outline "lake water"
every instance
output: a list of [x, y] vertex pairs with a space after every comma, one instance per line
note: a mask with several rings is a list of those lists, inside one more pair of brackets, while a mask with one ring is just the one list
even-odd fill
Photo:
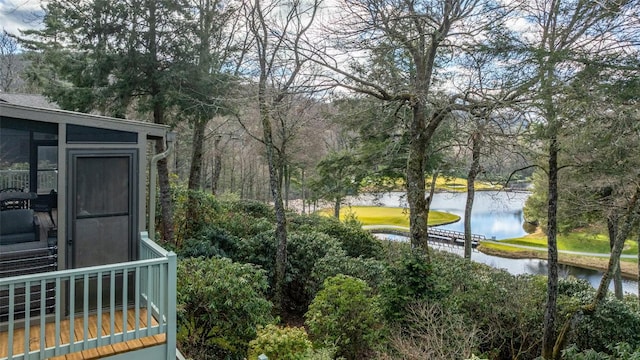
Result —
[[[485, 254], [481, 252], [474, 250], [472, 254], [472, 260], [496, 268], [505, 270], [511, 274], [516, 275], [524, 274], [547, 275], [547, 261], [538, 259], [516, 259], [504, 258]], [[597, 270], [583, 268], [567, 265], [559, 265], [559, 273], [560, 277], [573, 276], [580, 279], [586, 279], [594, 288], [598, 287], [602, 276], [602, 272]], [[430, 247], [443, 251], [454, 253], [460, 256], [464, 256], [464, 249], [460, 246], [445, 246], [437, 244], [430, 244]], [[638, 290], [637, 282], [633, 280], [623, 279], [623, 291], [628, 294], [637, 294]], [[396, 241], [408, 241], [408, 237], [392, 234], [375, 234], [378, 238]], [[613, 283], [611, 283], [609, 288], [613, 292]]]
[[[525, 236], [523, 210], [524, 204], [529, 194], [525, 192], [483, 191], [478, 191], [475, 196], [471, 217], [472, 233], [482, 235], [488, 238], [504, 239]], [[464, 232], [464, 210], [466, 199], [466, 193], [435, 193], [431, 205], [431, 210], [443, 211], [460, 216], [462, 220], [451, 224], [440, 226], [440, 228]], [[351, 205], [372, 205], [394, 207], [408, 207], [405, 194], [401, 192], [391, 192], [382, 194], [369, 194], [351, 200]]]
[[[473, 233], [483, 235], [490, 239], [494, 236], [497, 240], [523, 236], [527, 233], [524, 229], [523, 206], [529, 194], [525, 192], [513, 192], [481, 191], [476, 193], [471, 221]], [[547, 274], [547, 261], [537, 259], [511, 259], [488, 255], [474, 250], [472, 260], [497, 268], [502, 268], [515, 275], [522, 274]], [[441, 226], [443, 228], [463, 232], [464, 207], [466, 200], [466, 193], [436, 193], [432, 201], [431, 210], [437, 210], [452, 213], [462, 217], [459, 222]], [[369, 205], [399, 207], [408, 207], [405, 194], [400, 192], [393, 192], [382, 194], [366, 194], [356, 198], [349, 199], [350, 205]], [[573, 276], [589, 281], [594, 287], [598, 286], [602, 275], [600, 271], [572, 266], [560, 265], [559, 270], [560, 276]], [[623, 288], [626, 293], [632, 293], [637, 294], [637, 282], [632, 280], [623, 280]], [[463, 255], [463, 248], [443, 246], [439, 249]], [[399, 241], [407, 241], [407, 237], [384, 234], [377, 234], [381, 237]]]

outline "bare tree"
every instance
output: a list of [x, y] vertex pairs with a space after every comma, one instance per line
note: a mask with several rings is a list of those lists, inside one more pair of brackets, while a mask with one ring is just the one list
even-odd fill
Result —
[[252, 42], [255, 58], [257, 85], [257, 101], [262, 132], [259, 140], [264, 144], [269, 172], [269, 180], [271, 195], [274, 203], [276, 216], [276, 236], [277, 242], [275, 276], [275, 289], [274, 302], [276, 307], [280, 312], [284, 311], [284, 292], [287, 250], [287, 242], [286, 219], [282, 193], [284, 161], [282, 148], [279, 152], [276, 145], [274, 131], [280, 109], [287, 98], [305, 87], [303, 73], [308, 63], [300, 54], [300, 46], [315, 19], [320, 4], [319, 0], [305, 1], [296, 0], [292, 2], [276, 1], [264, 2], [260, 0], [244, 3], [245, 16], [247, 20], [248, 30], [253, 37]]
[[4, 30], [0, 35], [0, 92], [10, 92], [13, 88], [18, 77], [19, 66], [18, 51], [18, 46], [17, 41], [13, 38]]
[[408, 157], [406, 168], [407, 196], [410, 212], [410, 235], [412, 244], [427, 248], [427, 222], [428, 206], [425, 194], [425, 171], [428, 161], [428, 148], [437, 129], [455, 107], [457, 97], [440, 92], [437, 85], [438, 80], [444, 80], [441, 71], [446, 65], [445, 56], [476, 42], [484, 32], [499, 24], [498, 20], [502, 15], [501, 8], [483, 0], [426, 0], [417, 2], [401, 0], [342, 0], [338, 6], [343, 10], [342, 15], [329, 19], [333, 42], [314, 46], [316, 54], [321, 55], [317, 61], [330, 70], [329, 81], [344, 88], [374, 97], [384, 101], [397, 103], [410, 109]]

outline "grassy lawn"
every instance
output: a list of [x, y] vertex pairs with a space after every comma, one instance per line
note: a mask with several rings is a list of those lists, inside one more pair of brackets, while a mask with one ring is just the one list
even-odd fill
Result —
[[[562, 250], [586, 252], [597, 253], [609, 253], [609, 241], [607, 235], [579, 232], [574, 232], [567, 234], [559, 234], [557, 239], [558, 241], [558, 249]], [[513, 239], [501, 240], [500, 242], [506, 244], [513, 244], [546, 248], [547, 246], [547, 236], [540, 232]], [[636, 241], [627, 241], [622, 254], [637, 254], [638, 249]]]
[[[466, 192], [467, 186], [467, 180], [462, 178], [448, 177], [439, 176], [436, 180], [436, 190], [452, 191], [461, 192]], [[475, 190], [498, 190], [502, 187], [487, 182], [479, 181], [475, 181]], [[430, 177], [426, 179], [427, 186], [430, 186], [431, 179]]]
[[[436, 181], [436, 190], [441, 191], [464, 192], [466, 191], [467, 184], [467, 180], [462, 178], [439, 176]], [[386, 187], [393, 188], [397, 191], [405, 191], [405, 183], [403, 179], [383, 178], [385, 179], [380, 180]], [[500, 190], [501, 186], [482, 181], [475, 181], [475, 190]], [[362, 183], [364, 191], [376, 191], [376, 189], [367, 185], [367, 180]], [[427, 188], [426, 190], [428, 193], [432, 177], [427, 177], [425, 180]]]
[[[341, 208], [340, 217], [343, 221], [347, 215], [353, 214], [364, 225], [388, 225], [409, 227], [408, 209], [388, 207], [364, 206], [353, 206], [351, 207]], [[430, 211], [428, 224], [431, 226], [444, 224], [454, 222], [461, 220], [459, 216], [443, 212], [435, 211]], [[332, 216], [334, 209], [323, 209], [318, 212], [324, 215]]]

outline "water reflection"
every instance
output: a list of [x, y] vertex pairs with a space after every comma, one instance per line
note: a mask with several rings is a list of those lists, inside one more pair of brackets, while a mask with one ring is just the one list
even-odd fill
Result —
[[[499, 257], [485, 254], [475, 250], [472, 255], [472, 260], [496, 268], [503, 269], [514, 275], [526, 274], [547, 275], [547, 261], [536, 259], [512, 259]], [[559, 275], [562, 277], [573, 276], [577, 278], [587, 280], [594, 288], [598, 287], [602, 275], [601, 271], [566, 265], [559, 265]], [[454, 253], [460, 256], [464, 256], [463, 248], [455, 246], [454, 247], [431, 244], [430, 247], [445, 251]], [[623, 280], [623, 289], [625, 293], [633, 294], [637, 294], [637, 282], [632, 280]], [[377, 237], [394, 241], [401, 241], [405, 242], [409, 239], [404, 236], [388, 234], [375, 234]], [[613, 291], [613, 282], [609, 289]]]
[[[482, 191], [476, 193], [471, 218], [472, 233], [484, 235], [488, 238], [504, 239], [523, 236], [527, 233], [524, 229], [523, 207], [529, 193], [524, 192]], [[460, 216], [462, 221], [442, 226], [441, 228], [458, 231], [464, 231], [464, 209], [466, 201], [466, 193], [435, 193], [431, 205], [431, 210], [445, 211]], [[366, 194], [350, 201], [351, 205], [370, 205], [396, 207], [407, 207], [406, 194], [402, 192], [391, 192], [382, 194]]]

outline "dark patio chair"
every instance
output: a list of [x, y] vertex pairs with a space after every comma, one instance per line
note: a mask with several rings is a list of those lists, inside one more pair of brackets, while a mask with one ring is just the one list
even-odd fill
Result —
[[29, 193], [26, 193], [20, 188], [10, 187], [12, 188], [6, 188], [0, 189], [0, 211], [8, 210], [23, 209], [28, 209], [30, 204], [29, 205], [30, 198], [24, 195]]

